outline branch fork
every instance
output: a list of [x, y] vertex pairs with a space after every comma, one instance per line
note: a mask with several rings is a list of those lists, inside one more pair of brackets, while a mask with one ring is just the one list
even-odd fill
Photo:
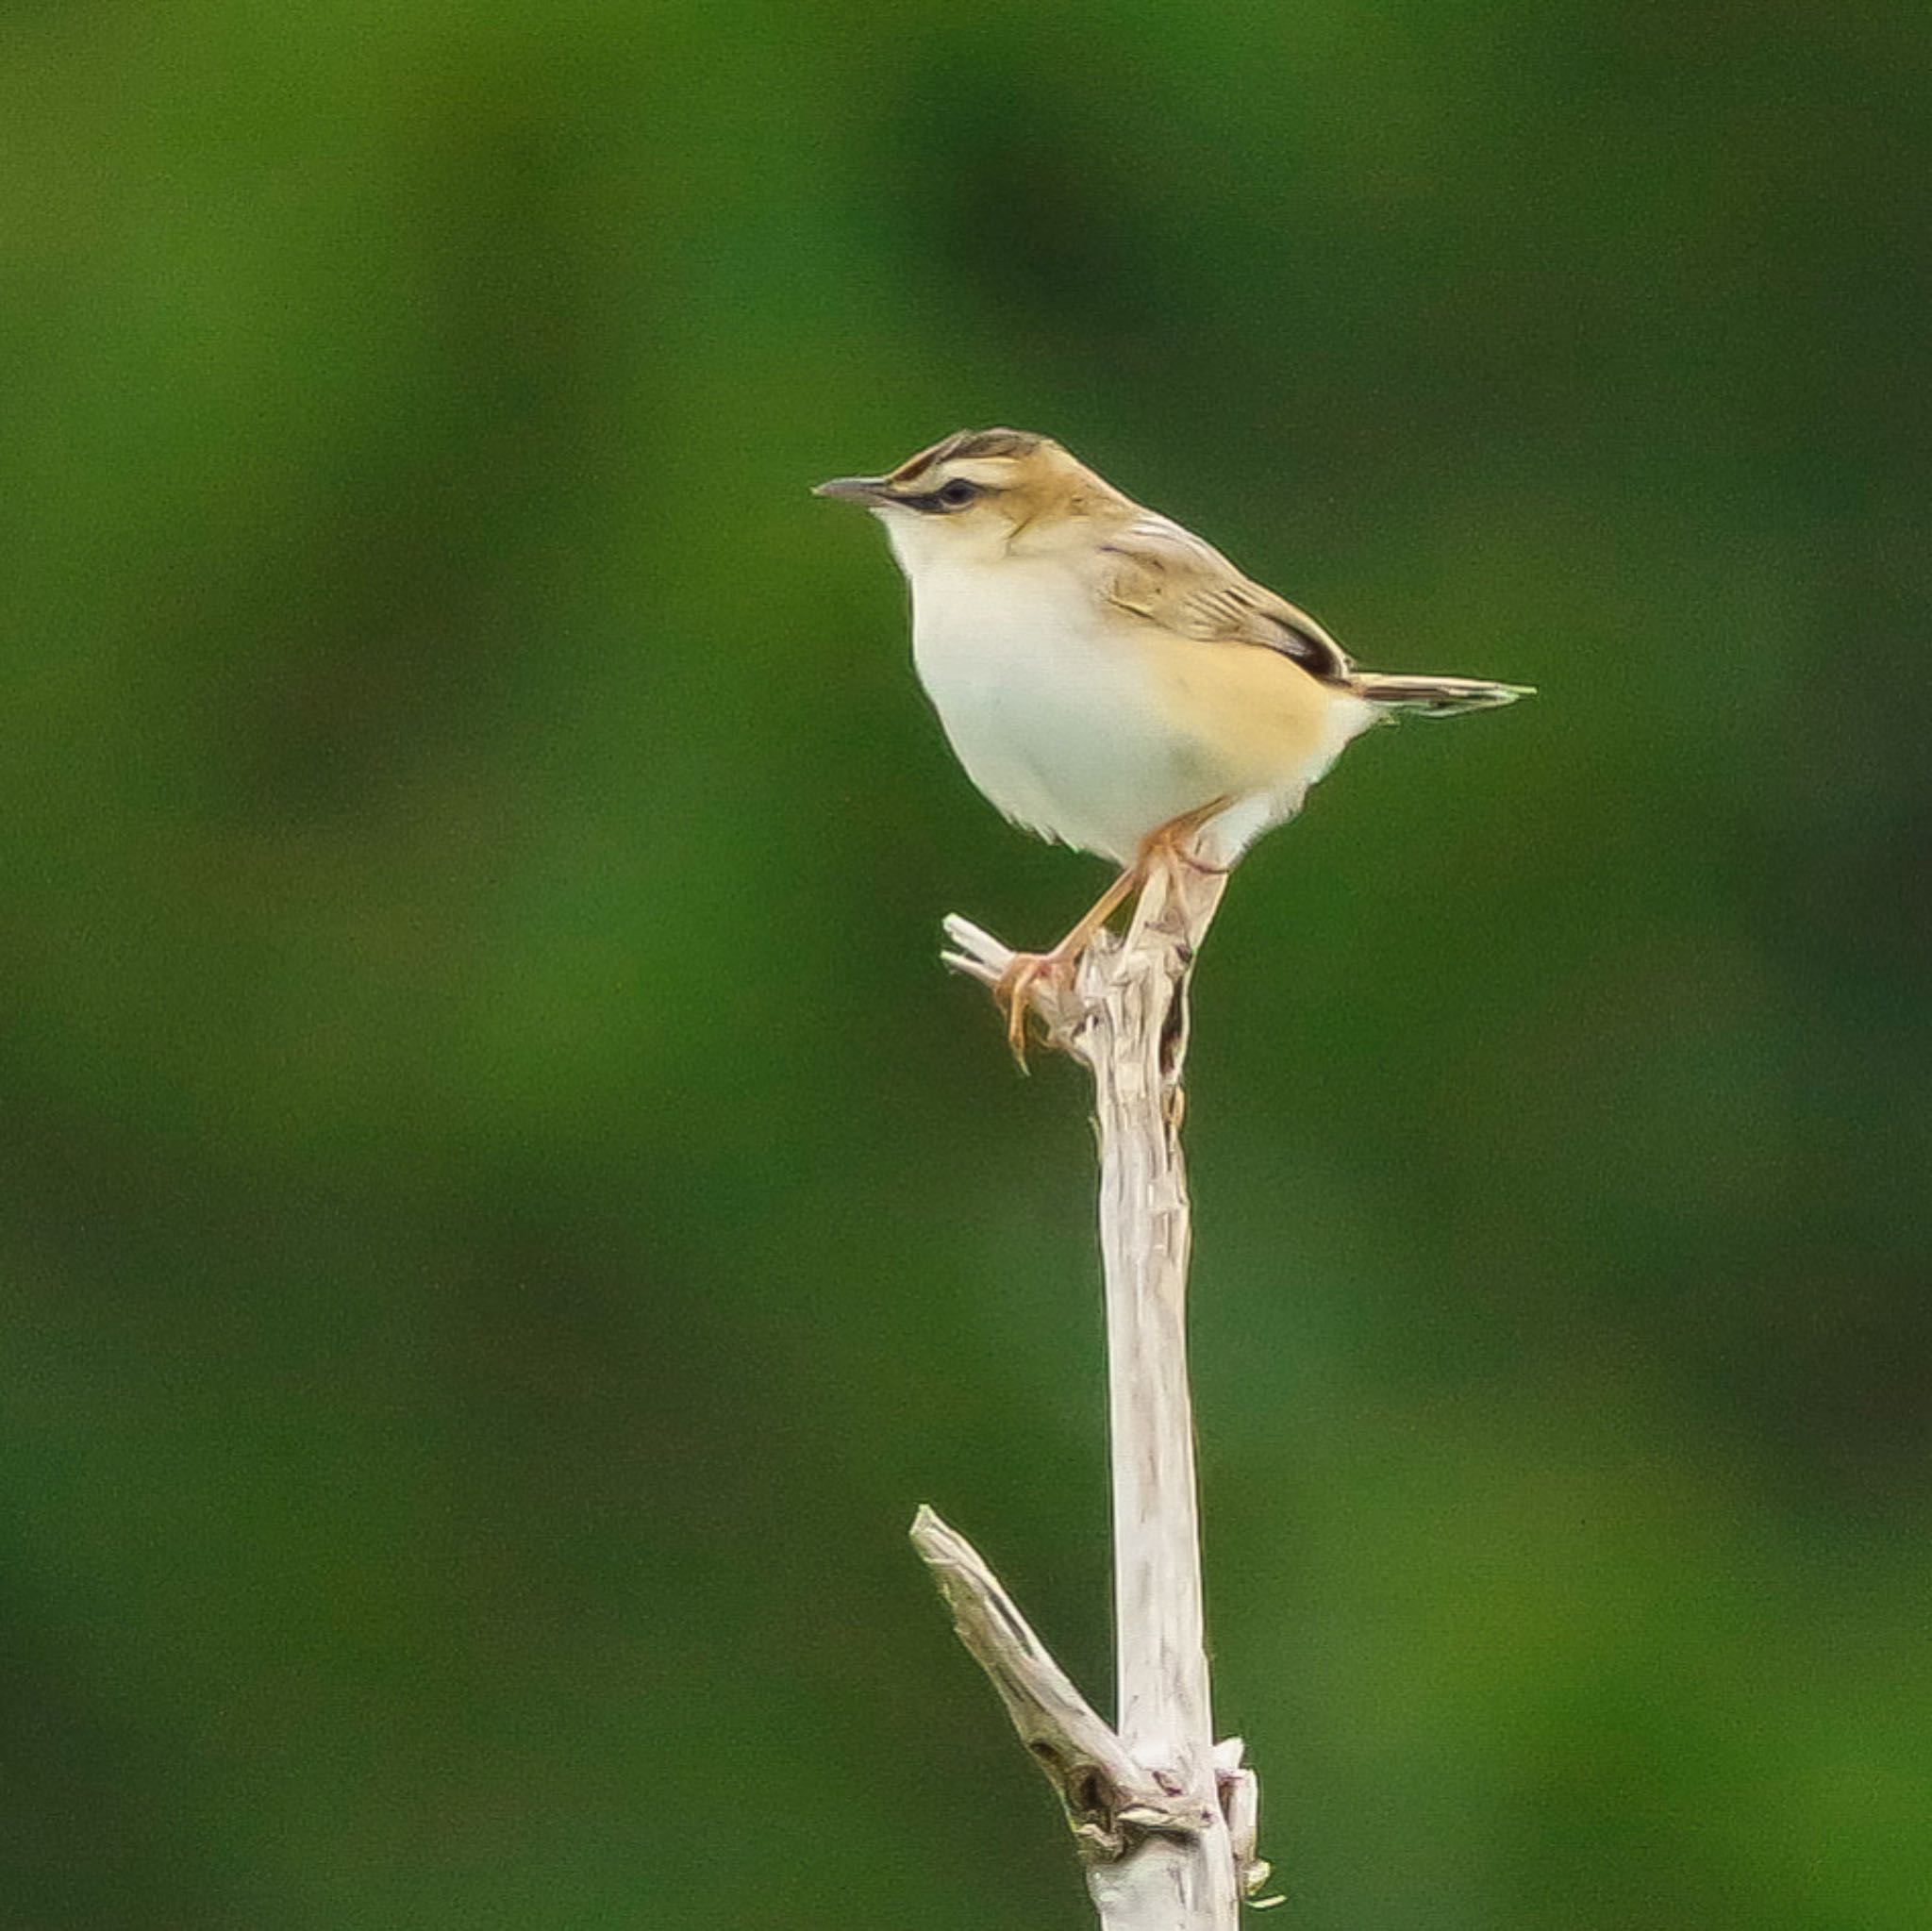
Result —
[[975, 1548], [927, 1507], [920, 1508], [910, 1538], [952, 1614], [957, 1634], [998, 1692], [1020, 1740], [1057, 1790], [1083, 1859], [1114, 1860], [1149, 1831], [1191, 1838], [1212, 1822], [1199, 1806], [1187, 1801], [1174, 1779], [1139, 1764], [1058, 1665]]
[[957, 1636], [991, 1682], [1024, 1747], [1056, 1790], [1083, 1864], [1091, 1867], [1122, 1860], [1155, 1834], [1187, 1841], [1225, 1830], [1241, 1896], [1255, 1908], [1268, 1908], [1282, 1900], [1258, 1896], [1272, 1871], [1256, 1854], [1258, 1782], [1242, 1762], [1243, 1740], [1232, 1737], [1215, 1745], [1216, 1802], [1212, 1809], [1187, 1796], [1173, 1773], [1141, 1765], [1054, 1659], [973, 1544], [926, 1507], [920, 1507], [909, 1537], [952, 1615]]

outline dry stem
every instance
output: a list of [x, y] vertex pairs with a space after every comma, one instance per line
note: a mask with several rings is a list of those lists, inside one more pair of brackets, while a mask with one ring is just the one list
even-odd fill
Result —
[[[1192, 1420], [1186, 1362], [1185, 1293], [1191, 1223], [1180, 1143], [1189, 974], [1225, 880], [1182, 864], [1157, 870], [1124, 939], [1104, 932], [1083, 957], [1071, 986], [1041, 981], [1030, 995], [1049, 1040], [1092, 1071], [1100, 1150], [1100, 1227], [1106, 1286], [1113, 1501], [1118, 1722], [1110, 1731], [1060, 1672], [972, 1548], [924, 1509], [913, 1536], [954, 1611], [960, 1637], [993, 1681], [1022, 1739], [1058, 1788], [1088, 1865], [1089, 1885], [1106, 1931], [1231, 1931], [1241, 1898], [1266, 1879], [1254, 1855], [1255, 1776], [1241, 1766], [1239, 1739], [1214, 1746], [1204, 1626]], [[1013, 955], [977, 926], [949, 919], [947, 963], [991, 986]]]

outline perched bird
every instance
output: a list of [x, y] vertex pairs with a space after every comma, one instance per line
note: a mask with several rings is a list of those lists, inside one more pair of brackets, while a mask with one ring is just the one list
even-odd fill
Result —
[[1440, 716], [1508, 704], [1525, 688], [1464, 678], [1361, 673], [1323, 627], [1174, 521], [1138, 505], [1047, 437], [1007, 428], [958, 432], [881, 475], [830, 479], [814, 493], [864, 506], [879, 515], [911, 590], [914, 664], [971, 780], [1005, 815], [1039, 835], [1108, 857], [1123, 869], [1111, 887], [1050, 953], [1019, 956], [998, 990], [1015, 1053], [1023, 1052], [1027, 989], [1042, 974], [1069, 970], [1108, 918], [1164, 862], [1228, 868], [1258, 835], [1293, 815], [1351, 739], [1400, 712]]

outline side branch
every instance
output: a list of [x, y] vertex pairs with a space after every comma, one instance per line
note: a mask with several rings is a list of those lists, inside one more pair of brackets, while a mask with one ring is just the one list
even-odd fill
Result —
[[1210, 1823], [1208, 1816], [1136, 1762], [1048, 1653], [976, 1550], [928, 1507], [921, 1507], [909, 1536], [952, 1614], [956, 1632], [993, 1685], [1024, 1746], [1057, 1790], [1083, 1859], [1117, 1859], [1136, 1838], [1152, 1830], [1191, 1836]]

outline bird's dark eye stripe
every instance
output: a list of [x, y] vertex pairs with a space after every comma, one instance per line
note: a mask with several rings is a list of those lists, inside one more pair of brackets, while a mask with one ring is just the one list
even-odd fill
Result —
[[941, 514], [958, 510], [970, 506], [984, 492], [983, 486], [963, 478], [954, 478], [936, 490], [922, 492], [899, 494], [895, 499], [899, 505], [926, 514]]

